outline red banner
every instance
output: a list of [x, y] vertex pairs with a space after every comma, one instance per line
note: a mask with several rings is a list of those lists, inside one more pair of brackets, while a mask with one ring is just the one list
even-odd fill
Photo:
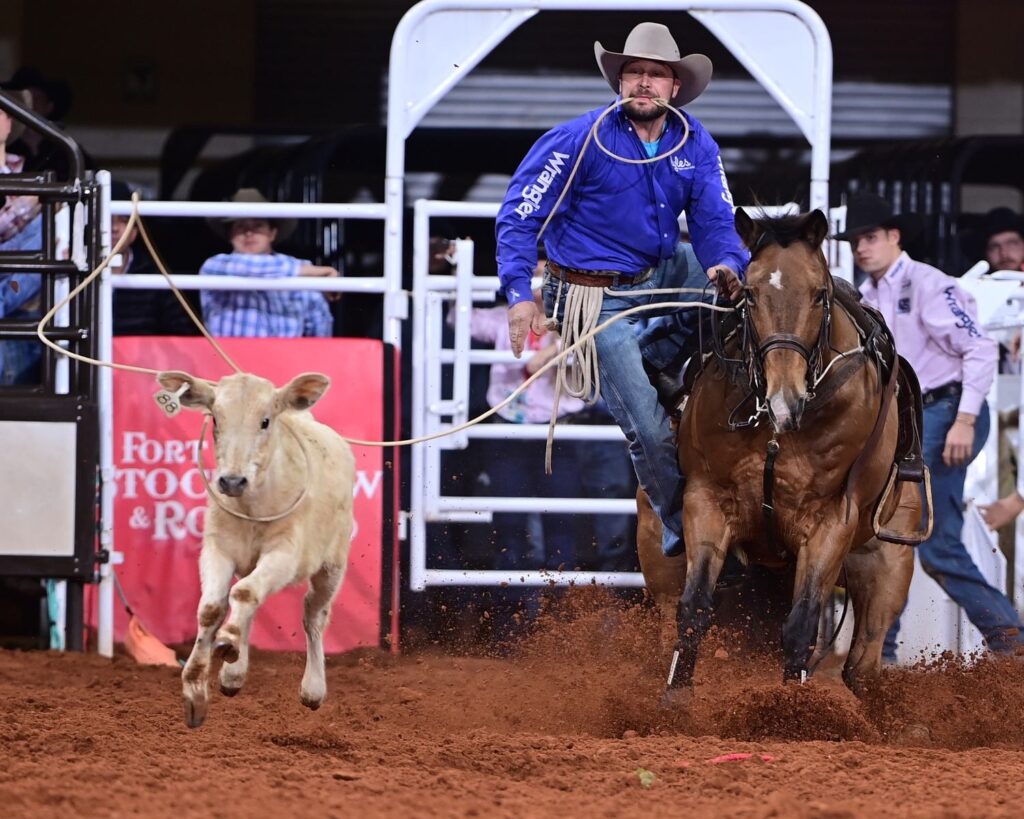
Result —
[[[116, 469], [115, 549], [124, 554], [124, 563], [116, 569], [130, 605], [145, 626], [166, 644], [193, 640], [200, 592], [198, 570], [206, 496], [195, 458], [202, 414], [186, 410], [168, 419], [151, 398], [160, 387], [152, 376], [114, 371], [114, 457]], [[225, 351], [245, 371], [253, 372], [281, 386], [302, 371], [318, 371], [330, 376], [333, 385], [312, 410], [316, 418], [347, 437], [380, 441], [384, 436], [383, 408], [385, 392], [382, 342], [360, 339], [220, 339]], [[354, 502], [355, 526], [347, 573], [324, 638], [325, 651], [334, 652], [380, 644], [384, 474], [381, 448], [353, 447], [358, 468]], [[161, 370], [182, 370], [214, 381], [232, 372], [205, 339], [200, 338], [120, 337], [114, 339], [114, 360]], [[305, 650], [301, 605], [306, 583], [277, 592], [259, 608], [251, 631], [252, 646], [285, 650]], [[118, 605], [114, 639], [123, 640], [127, 618]], [[214, 468], [212, 440], [201, 445], [207, 470]]]

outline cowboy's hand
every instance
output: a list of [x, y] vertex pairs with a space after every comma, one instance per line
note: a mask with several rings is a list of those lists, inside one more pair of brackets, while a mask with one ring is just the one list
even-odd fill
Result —
[[966, 463], [969, 459], [973, 448], [975, 431], [973, 423], [963, 420], [959, 415], [947, 434], [943, 454], [943, 462], [948, 466], [959, 466]]
[[715, 283], [718, 288], [719, 292], [727, 296], [730, 301], [735, 302], [740, 299], [742, 292], [742, 283], [737, 273], [725, 264], [712, 266], [707, 272], [708, 278]]
[[509, 335], [513, 353], [516, 358], [520, 357], [531, 329], [540, 336], [545, 330], [545, 319], [535, 302], [531, 299], [516, 304], [509, 308], [508, 316], [509, 328]]
[[1024, 500], [1019, 493], [1014, 492], [990, 504], [977, 506], [989, 529], [996, 530], [1012, 522], [1024, 509]]

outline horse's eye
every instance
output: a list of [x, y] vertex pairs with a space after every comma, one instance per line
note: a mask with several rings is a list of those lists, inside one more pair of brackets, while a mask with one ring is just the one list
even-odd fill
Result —
[[822, 305], [825, 303], [827, 296], [827, 291], [823, 289], [818, 292], [815, 298], [814, 303], [817, 305]]
[[260, 426], [261, 430], [265, 430], [269, 428], [270, 422], [270, 417], [264, 417], [262, 421]]

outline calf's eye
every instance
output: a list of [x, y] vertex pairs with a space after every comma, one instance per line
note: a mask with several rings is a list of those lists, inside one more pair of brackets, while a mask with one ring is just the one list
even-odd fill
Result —
[[261, 430], [265, 430], [269, 428], [270, 421], [269, 417], [265, 417], [262, 421], [260, 426]]

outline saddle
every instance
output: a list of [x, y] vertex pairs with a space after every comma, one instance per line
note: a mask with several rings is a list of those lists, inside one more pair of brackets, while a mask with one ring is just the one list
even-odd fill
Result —
[[924, 481], [925, 466], [922, 453], [923, 409], [922, 394], [917, 376], [910, 364], [896, 352], [894, 339], [880, 312], [861, 302], [859, 292], [846, 280], [835, 279], [834, 300], [843, 308], [857, 327], [862, 338], [865, 351], [877, 364], [882, 383], [888, 383], [895, 367], [899, 429], [894, 461], [897, 481], [920, 483]]

